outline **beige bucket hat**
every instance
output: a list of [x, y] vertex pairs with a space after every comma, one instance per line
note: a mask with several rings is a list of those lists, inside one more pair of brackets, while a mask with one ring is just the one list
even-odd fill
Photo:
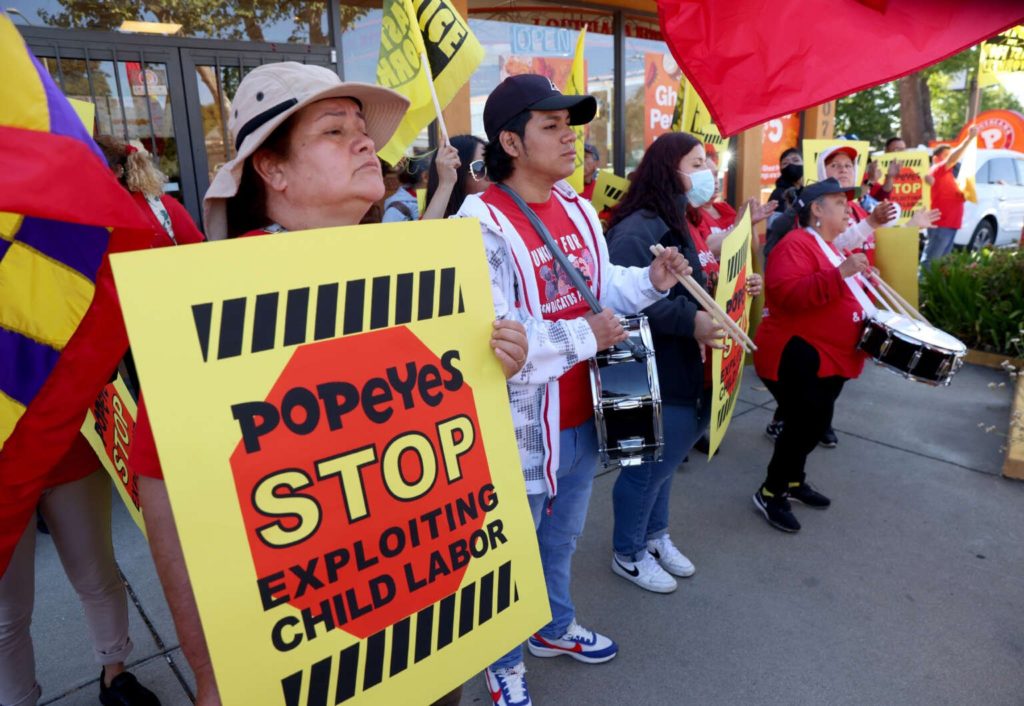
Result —
[[237, 155], [218, 170], [204, 197], [204, 221], [207, 238], [213, 241], [227, 237], [226, 201], [237, 193], [241, 181], [244, 163], [287, 118], [307, 105], [323, 99], [344, 97], [355, 99], [361, 104], [368, 134], [378, 151], [388, 142], [404, 116], [409, 105], [408, 99], [394, 91], [378, 86], [352, 82], [343, 82], [335, 72], [325, 67], [289, 62], [261, 65], [248, 73], [241, 82], [235, 95], [228, 120], [228, 126]]

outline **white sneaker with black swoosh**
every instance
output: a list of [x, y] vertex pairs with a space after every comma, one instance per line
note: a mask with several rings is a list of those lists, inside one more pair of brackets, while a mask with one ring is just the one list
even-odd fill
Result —
[[657, 593], [670, 593], [678, 589], [678, 583], [669, 573], [664, 570], [658, 562], [649, 552], [645, 552], [643, 558], [636, 562], [625, 561], [613, 552], [612, 569], [614, 573], [646, 590]]

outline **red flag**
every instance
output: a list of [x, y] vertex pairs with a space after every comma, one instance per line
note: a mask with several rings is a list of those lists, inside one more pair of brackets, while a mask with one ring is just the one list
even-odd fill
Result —
[[0, 326], [0, 573], [4, 573], [13, 549], [30, 520], [41, 492], [47, 487], [52, 468], [72, 446], [88, 409], [128, 346], [107, 257], [109, 253], [147, 247], [155, 237], [146, 218], [126, 190], [119, 185], [88, 132], [43, 67], [30, 54], [10, 21], [0, 12], [0, 63], [8, 70], [0, 87]]
[[687, 78], [693, 83], [724, 136], [731, 135], [782, 115], [810, 107], [907, 75], [951, 56], [1024, 20], [1024, 4], [1019, 0], [784, 0], [769, 4], [761, 0], [657, 0], [663, 36]]

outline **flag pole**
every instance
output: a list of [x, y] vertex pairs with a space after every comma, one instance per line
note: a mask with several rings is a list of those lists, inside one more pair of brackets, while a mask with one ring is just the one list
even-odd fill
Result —
[[431, 97], [435, 108], [436, 116], [443, 144], [446, 146], [450, 145], [449, 137], [434, 83], [434, 81], [430, 65], [425, 51], [421, 51], [420, 54], [421, 61], [427, 74]]

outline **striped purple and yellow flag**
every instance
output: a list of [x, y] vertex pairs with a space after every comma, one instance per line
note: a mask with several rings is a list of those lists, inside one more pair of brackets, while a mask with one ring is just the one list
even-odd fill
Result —
[[4, 67], [0, 90], [0, 570], [1, 574], [53, 467], [69, 449], [93, 400], [128, 345], [106, 256], [110, 252], [142, 248], [152, 242], [153, 234], [147, 220], [107, 167], [101, 151], [51, 77], [29, 50], [8, 17], [0, 12], [0, 66]]

